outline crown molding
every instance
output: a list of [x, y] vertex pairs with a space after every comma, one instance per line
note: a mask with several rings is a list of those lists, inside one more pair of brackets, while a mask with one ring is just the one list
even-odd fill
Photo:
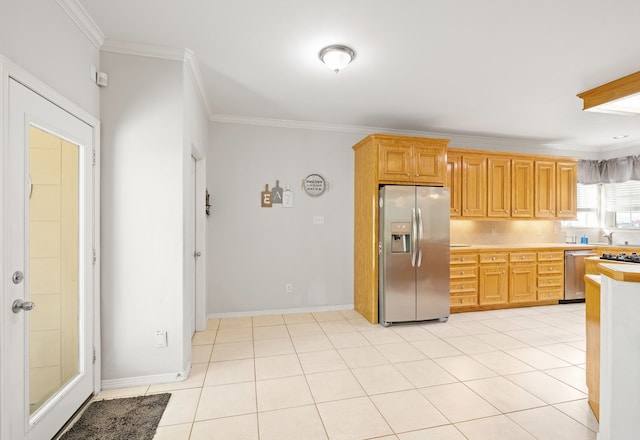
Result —
[[56, 0], [60, 6], [84, 34], [91, 43], [99, 50], [100, 50], [105, 39], [105, 35], [83, 7], [79, 4], [77, 0]]
[[301, 129], [359, 134], [366, 136], [373, 133], [380, 133], [424, 137], [445, 138], [450, 140], [449, 147], [458, 148], [499, 151], [507, 152], [536, 150], [541, 153], [556, 154], [561, 151], [563, 155], [574, 155], [578, 152], [586, 152], [597, 153], [601, 150], [596, 148], [592, 150], [576, 146], [559, 144], [543, 140], [516, 139], [484, 136], [437, 132], [392, 129], [381, 127], [363, 126], [290, 120], [262, 118], [224, 114], [213, 114], [209, 121], [222, 123], [271, 127]]
[[197, 93], [203, 108], [208, 118], [211, 119], [212, 115], [211, 109], [207, 99], [206, 90], [197, 58], [194, 52], [189, 49], [185, 49], [184, 54], [184, 63], [195, 85]]
[[177, 61], [184, 61], [184, 51], [173, 48], [147, 44], [143, 43], [138, 43], [116, 40], [106, 38], [101, 48], [102, 52], [107, 52], [145, 57], [156, 58]]

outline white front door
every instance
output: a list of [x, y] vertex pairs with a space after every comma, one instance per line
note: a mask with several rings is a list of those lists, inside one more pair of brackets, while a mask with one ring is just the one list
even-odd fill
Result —
[[16, 440], [39, 440], [52, 438], [93, 392], [94, 368], [93, 336], [94, 310], [93, 266], [94, 226], [93, 128], [87, 124], [14, 80], [9, 79], [9, 143], [7, 161], [7, 202], [6, 221], [7, 233], [6, 266], [8, 273], [2, 314], [6, 330], [2, 343], [8, 355], [4, 380], [6, 385], [5, 396], [8, 426], [2, 428], [8, 438]]

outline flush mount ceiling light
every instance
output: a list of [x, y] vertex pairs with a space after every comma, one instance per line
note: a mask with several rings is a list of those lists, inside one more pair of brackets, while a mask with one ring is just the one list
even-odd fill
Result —
[[583, 110], [588, 111], [628, 115], [631, 114], [636, 115], [640, 114], [640, 71], [576, 95], [584, 101]]
[[349, 47], [341, 45], [333, 45], [323, 48], [319, 53], [320, 60], [332, 70], [337, 73], [348, 65], [355, 57], [355, 52]]

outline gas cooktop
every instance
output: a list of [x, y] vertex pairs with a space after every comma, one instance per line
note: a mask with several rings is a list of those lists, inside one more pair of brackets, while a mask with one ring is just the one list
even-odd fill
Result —
[[636, 263], [640, 263], [640, 254], [634, 253], [629, 254], [623, 253], [619, 254], [605, 253], [599, 259], [607, 260], [623, 262]]

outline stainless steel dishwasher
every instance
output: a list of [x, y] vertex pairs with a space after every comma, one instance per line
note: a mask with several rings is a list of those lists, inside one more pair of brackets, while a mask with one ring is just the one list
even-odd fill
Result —
[[564, 252], [565, 258], [564, 268], [565, 272], [564, 277], [564, 299], [559, 302], [561, 303], [584, 302], [585, 298], [585, 285], [584, 281], [585, 269], [584, 259], [588, 257], [597, 255], [593, 250], [569, 250]]

